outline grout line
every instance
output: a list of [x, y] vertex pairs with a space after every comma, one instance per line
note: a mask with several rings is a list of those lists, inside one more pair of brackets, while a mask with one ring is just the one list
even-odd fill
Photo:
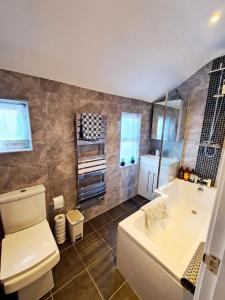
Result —
[[100, 234], [97, 230], [97, 233], [100, 237], [106, 244], [109, 248], [111, 251], [112, 249], [112, 248], [105, 240]]
[[72, 243], [72, 247], [74, 245], [76, 245], [87, 238], [88, 237], [92, 235], [95, 231], [92, 232], [86, 236], [82, 238], [81, 238], [76, 242]]
[[112, 299], [115, 294], [127, 283], [126, 279], [123, 284], [110, 296], [109, 300]]
[[[90, 267], [101, 259], [107, 254], [110, 252], [110, 249], [107, 249], [102, 255], [95, 259], [88, 265], [86, 266], [84, 262], [85, 268], [89, 268]], [[77, 252], [78, 252], [78, 251], [76, 248]], [[80, 254], [79, 255], [80, 257]], [[83, 259], [82, 260], [83, 262]]]
[[94, 280], [89, 272], [89, 271], [85, 265], [83, 260], [77, 249], [74, 247], [77, 253], [85, 267], [85, 269], [89, 275], [93, 283], [99, 294], [102, 300], [103, 299], [104, 300], [104, 298], [101, 293]]
[[109, 250], [113, 250], [112, 247], [110, 247], [100, 235], [96, 230], [96, 233], [100, 236], [103, 241], [108, 247], [101, 256], [100, 256], [93, 260], [90, 264], [86, 266], [86, 265], [83, 260], [81, 256], [79, 253], [80, 252], [76, 249], [76, 245], [73, 245], [76, 251], [79, 255], [79, 257], [81, 257], [81, 259], [85, 267], [85, 268], [89, 268], [91, 266], [103, 257], [108, 253], [111, 251]]
[[[111, 220], [103, 225], [104, 226], [99, 227], [98, 229], [94, 227], [94, 226], [91, 222], [94, 218], [89, 220], [86, 222], [89, 222], [93, 229], [95, 229], [97, 231], [107, 225], [113, 221], [117, 221], [115, 220], [117, 219], [126, 213], [129, 212], [134, 209], [137, 208], [137, 210], [139, 210], [142, 205], [143, 204], [145, 200], [143, 200], [140, 204], [141, 206], [135, 205], [135, 207], [128, 209], [126, 209], [126, 208], [122, 206], [125, 211], [125, 212], [115, 218], [112, 217], [107, 213], [111, 208], [107, 211], [106, 211], [99, 215], [95, 217], [96, 219], [99, 216], [103, 215], [101, 214], [106, 214], [113, 220]], [[116, 206], [112, 208], [114, 208], [120, 205], [122, 205], [122, 203], [121, 203]], [[125, 201], [125, 202], [130, 200], [129, 199]]]
[[104, 300], [104, 298], [96, 284], [89, 271], [87, 270], [89, 269], [86, 269], [88, 274], [89, 274], [89, 275], [91, 279], [99, 294], [102, 299]]
[[110, 221], [106, 223], [102, 226], [97, 229], [92, 225], [96, 232], [97, 231], [101, 229], [112, 222], [113, 221], [115, 220], [110, 217], [112, 219]]
[[95, 227], [90, 223], [92, 222], [88, 221], [91, 227], [95, 230]]
[[81, 271], [76, 275], [70, 279], [59, 288], [53, 292], [52, 291], [52, 296], [53, 296], [59, 291], [65, 287], [66, 285], [72, 281], [77, 277], [84, 271], [86, 271], [84, 270], [86, 269], [84, 265], [84, 269]]
[[61, 253], [62, 253], [70, 248], [73, 244], [71, 243], [72, 244], [67, 247], [61, 250], [58, 251]]
[[[90, 221], [87, 221], [94, 230], [94, 231], [90, 233], [84, 237], [78, 240], [77, 242], [73, 243], [64, 249], [60, 250], [61, 253], [68, 249], [72, 246], [77, 244], [85, 239], [95, 232], [97, 232], [101, 229], [108, 225], [112, 222], [117, 222], [118, 217], [119, 218], [128, 212], [130, 212], [130, 211], [135, 209], [135, 207], [133, 207], [134, 208], [131, 208], [115, 218], [113, 218], [109, 215], [111, 219], [110, 221], [106, 223], [102, 226], [98, 228], [98, 229], [93, 226], [95, 225], [92, 225]], [[139, 211], [140, 207], [137, 207], [136, 207], [137, 208], [138, 208]], [[104, 238], [103, 240], [105, 241]], [[112, 248], [111, 245], [110, 247]], [[134, 212], [136, 212], [135, 210]], [[105, 211], [104, 213], [106, 213]]]
[[[50, 290], [51, 296], [49, 299], [52, 298], [52, 300], [55, 294], [62, 289], [69, 283], [75, 279], [77, 277], [85, 270], [87, 271], [97, 290], [100, 295], [100, 297], [104, 300], [104, 298], [101, 293], [94, 280], [89, 272], [88, 268], [98, 261], [98, 260], [102, 259], [105, 255], [111, 251], [112, 251], [115, 256], [116, 254], [113, 248], [114, 248], [118, 245], [117, 244], [112, 247], [110, 246], [100, 234], [98, 231], [107, 225], [114, 221], [116, 221], [116, 219], [120, 217], [127, 212], [128, 212], [134, 209], [135, 208], [130, 208], [132, 209], [127, 210], [122, 214], [116, 218], [113, 218], [109, 215], [111, 219], [110, 222], [108, 222], [104, 225], [98, 229], [97, 229], [92, 225], [90, 221], [86, 221], [91, 225], [94, 230], [94, 231], [89, 234], [83, 238], [78, 241], [74, 243], [73, 243], [64, 249], [59, 252], [63, 252], [68, 249], [69, 249], [72, 245], [75, 250], [83, 263], [84, 269], [77, 274], [69, 280], [58, 289], [53, 292], [51, 291]], [[91, 263], [87, 266], [85, 264], [83, 260], [76, 247], [77, 244], [82, 241], [88, 237], [92, 234], [94, 234], [95, 233], [99, 234], [98, 235], [102, 240], [108, 247], [108, 248], [101, 256], [97, 258]], [[126, 283], [126, 280], [110, 298], [111, 299], [114, 294]], [[140, 208], [138, 207], [137, 207], [138, 209]]]

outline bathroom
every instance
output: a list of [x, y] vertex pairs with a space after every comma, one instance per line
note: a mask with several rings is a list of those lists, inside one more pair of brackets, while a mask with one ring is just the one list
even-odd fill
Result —
[[[88, 299], [137, 300], [223, 299], [224, 257], [224, 227], [223, 214], [225, 177], [224, 145], [225, 133], [225, 5], [218, 1], [173, 1], [169, 4], [159, 1], [146, 0], [118, 1], [26, 1], [10, 1], [0, 1], [0, 212], [1, 216], [0, 231], [1, 264], [0, 275], [0, 299], [36, 300], [41, 299]], [[91, 116], [100, 117], [93, 138], [85, 138], [84, 119]], [[23, 111], [22, 135], [15, 130], [19, 122], [10, 111]], [[197, 255], [197, 273], [189, 278], [190, 266]], [[62, 219], [64, 231], [61, 236], [57, 231], [57, 223]], [[73, 233], [79, 228], [79, 234], [74, 238]]]

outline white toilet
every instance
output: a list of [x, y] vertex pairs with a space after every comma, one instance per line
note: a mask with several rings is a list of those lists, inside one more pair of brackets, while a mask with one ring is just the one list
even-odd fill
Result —
[[60, 257], [58, 249], [46, 217], [45, 188], [42, 184], [24, 189], [11, 192], [0, 195], [0, 211], [5, 234], [5, 238], [2, 241], [1, 264], [0, 279], [6, 294], [12, 293], [17, 291], [19, 300], [37, 300], [53, 288], [54, 284], [53, 282], [52, 269], [59, 261]]

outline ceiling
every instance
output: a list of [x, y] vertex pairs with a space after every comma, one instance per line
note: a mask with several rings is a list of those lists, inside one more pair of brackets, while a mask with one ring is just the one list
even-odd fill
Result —
[[[99, 0], [0, 0], [0, 68], [11, 70], [55, 80], [99, 91], [145, 100], [151, 102], [164, 94], [166, 90], [170, 90], [176, 87], [206, 63], [217, 56], [225, 54], [225, 1], [213, 0]], [[210, 16], [216, 11], [222, 12], [222, 19], [213, 26], [209, 24]]]

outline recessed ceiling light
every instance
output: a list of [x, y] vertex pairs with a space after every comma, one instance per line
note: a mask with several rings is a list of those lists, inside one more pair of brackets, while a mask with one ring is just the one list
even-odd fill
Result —
[[210, 19], [210, 24], [214, 24], [218, 22], [220, 20], [221, 16], [221, 12], [216, 12], [214, 13], [213, 13]]

